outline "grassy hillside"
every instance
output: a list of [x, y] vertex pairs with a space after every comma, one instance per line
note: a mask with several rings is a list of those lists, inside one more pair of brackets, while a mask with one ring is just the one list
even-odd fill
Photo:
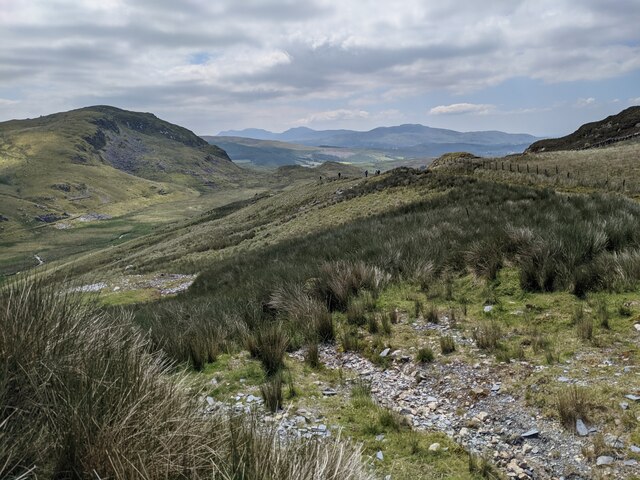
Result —
[[534, 143], [528, 148], [527, 152], [535, 153], [540, 152], [587, 149], [604, 146], [631, 138], [637, 138], [640, 134], [640, 106], [632, 106], [615, 115], [610, 116], [602, 120], [585, 124], [573, 133], [561, 138], [541, 140]]

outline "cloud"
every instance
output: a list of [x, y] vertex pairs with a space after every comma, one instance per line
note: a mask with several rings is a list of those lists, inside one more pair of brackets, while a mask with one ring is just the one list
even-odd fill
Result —
[[340, 109], [336, 110], [326, 111], [312, 113], [306, 117], [299, 119], [297, 123], [305, 125], [321, 122], [340, 120], [367, 119], [370, 115], [369, 112], [364, 110], [359, 110]]
[[575, 106], [575, 107], [580, 108], [591, 106], [595, 104], [596, 100], [594, 97], [590, 97], [586, 98], [580, 98], [576, 101]]
[[629, 104], [634, 105], [640, 105], [640, 97], [636, 97], [638, 98], [630, 98], [629, 100]]
[[456, 104], [436, 106], [430, 109], [429, 114], [434, 115], [451, 115], [474, 114], [486, 114], [496, 109], [494, 105], [484, 104], [458, 103]]
[[[602, 0], [485, 0], [448, 0], [441, 2], [406, 0], [345, 2], [338, 0], [217, 0], [186, 0], [179, 2], [168, 0], [36, 0], [20, 2], [0, 1], [0, 97], [15, 98], [11, 116], [35, 116], [92, 103], [119, 102], [118, 107], [167, 112], [167, 118], [198, 131], [215, 131], [254, 124], [257, 111], [266, 128], [286, 128], [300, 119], [319, 123], [326, 112], [353, 112], [366, 105], [369, 117], [334, 114], [333, 121], [375, 121], [377, 111], [413, 109], [418, 113], [420, 105], [438, 105], [429, 112], [436, 115], [497, 113], [491, 103], [503, 105], [503, 101], [474, 95], [516, 79], [529, 79], [548, 86], [616, 79], [640, 70], [640, 34], [636, 20], [640, 15], [640, 3], [636, 0], [618, 0], [615, 9]], [[637, 91], [615, 91], [620, 98], [637, 95]], [[504, 107], [511, 111], [523, 107], [523, 103]], [[587, 93], [607, 102], [596, 91]], [[472, 103], [460, 103], [461, 94]]]
[[20, 102], [16, 100], [12, 100], [8, 99], [0, 98], [0, 107], [5, 106], [9, 106], [14, 105], [20, 103]]

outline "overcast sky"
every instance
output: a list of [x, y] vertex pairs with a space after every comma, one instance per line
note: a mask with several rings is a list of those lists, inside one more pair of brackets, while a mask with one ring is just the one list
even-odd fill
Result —
[[153, 113], [169, 121], [183, 125], [200, 134], [214, 134], [223, 129], [255, 127], [278, 131], [292, 127], [369, 129], [377, 126], [416, 123], [459, 130], [499, 130], [546, 135], [566, 134], [585, 122], [596, 120], [640, 102], [640, 0], [122, 0], [0, 0], [0, 120], [31, 117], [99, 103]]

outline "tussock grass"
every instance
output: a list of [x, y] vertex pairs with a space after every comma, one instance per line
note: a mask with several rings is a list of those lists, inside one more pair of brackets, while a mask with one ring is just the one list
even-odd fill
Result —
[[43, 286], [40, 282], [26, 281], [8, 285], [0, 294], [0, 478], [88, 478], [139, 479], [146, 480], [186, 478], [195, 479], [263, 478], [298, 479], [333, 478], [370, 479], [360, 460], [360, 451], [337, 439], [326, 442], [278, 442], [277, 432], [244, 417], [228, 417], [218, 413], [203, 416], [185, 376], [177, 373], [164, 357], [153, 351], [153, 343], [132, 325], [130, 316], [126, 313], [108, 314], [87, 302]]
[[455, 352], [456, 348], [455, 342], [452, 336], [448, 335], [444, 335], [446, 336], [441, 336], [439, 341], [442, 354], [445, 355]]
[[283, 404], [283, 394], [282, 390], [283, 386], [283, 382], [281, 374], [277, 373], [266, 382], [260, 386], [260, 390], [267, 409], [272, 412], [277, 412]]
[[430, 363], [434, 360], [435, 356], [433, 350], [429, 347], [423, 347], [418, 350], [418, 351], [415, 358], [416, 362], [421, 363]]
[[503, 336], [501, 327], [495, 322], [485, 322], [473, 330], [473, 338], [479, 348], [483, 350], [493, 351], [497, 349]]
[[558, 392], [556, 399], [556, 406], [560, 420], [564, 427], [571, 431], [575, 431], [577, 419], [588, 420], [589, 406], [588, 394], [586, 389], [578, 387], [574, 385], [564, 388]]

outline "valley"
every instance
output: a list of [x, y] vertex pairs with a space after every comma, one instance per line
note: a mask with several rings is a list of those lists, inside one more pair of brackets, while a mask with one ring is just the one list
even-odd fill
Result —
[[[103, 163], [105, 153], [92, 153], [88, 161], [109, 177], [110, 201], [100, 200], [101, 177], [85, 178], [91, 195], [82, 204], [72, 200], [77, 177], [76, 164], [64, 165], [65, 155], [56, 157], [64, 176], [34, 175], [23, 187], [17, 183], [33, 159], [25, 153], [4, 159], [3, 215], [9, 218], [0, 230], [6, 311], [25, 311], [0, 317], [9, 330], [34, 307], [51, 302], [53, 312], [77, 311], [77, 333], [83, 325], [117, 326], [123, 339], [99, 346], [101, 352], [124, 347], [130, 331], [147, 346], [137, 349], [171, 362], [167, 369], [148, 378], [176, 378], [188, 386], [176, 394], [201, 414], [191, 428], [251, 432], [252, 443], [281, 438], [282, 458], [296, 458], [296, 469], [315, 455], [329, 455], [339, 478], [551, 478], [634, 478], [640, 475], [640, 342], [639, 264], [640, 174], [635, 166], [640, 144], [631, 139], [600, 148], [487, 157], [458, 152], [443, 155], [423, 170], [405, 166], [365, 176], [359, 164], [324, 163], [313, 168], [290, 164], [260, 171], [239, 168], [219, 153], [218, 187], [212, 187], [204, 170], [195, 175], [149, 174], [144, 168], [123, 170]], [[69, 307], [54, 302], [52, 293], [64, 282]], [[219, 449], [221, 468], [233, 469], [234, 455]], [[320, 439], [321, 450], [294, 450], [307, 439]], [[20, 337], [24, 352], [45, 330]], [[39, 211], [62, 216], [48, 223], [32, 219]], [[121, 174], [143, 186], [142, 194], [121, 181]], [[270, 456], [269, 469], [287, 468]], [[55, 192], [41, 201], [37, 189]], [[198, 144], [195, 160], [210, 147]], [[184, 426], [184, 435], [205, 438]], [[146, 195], [153, 185], [165, 192]], [[258, 447], [268, 456], [281, 451]], [[62, 321], [60, 343], [68, 336]], [[91, 462], [90, 456], [80, 455], [78, 462]], [[32, 274], [42, 282], [30, 287]], [[138, 426], [153, 417], [144, 413]], [[17, 298], [31, 299], [18, 308]], [[52, 190], [52, 181], [66, 187]]]

